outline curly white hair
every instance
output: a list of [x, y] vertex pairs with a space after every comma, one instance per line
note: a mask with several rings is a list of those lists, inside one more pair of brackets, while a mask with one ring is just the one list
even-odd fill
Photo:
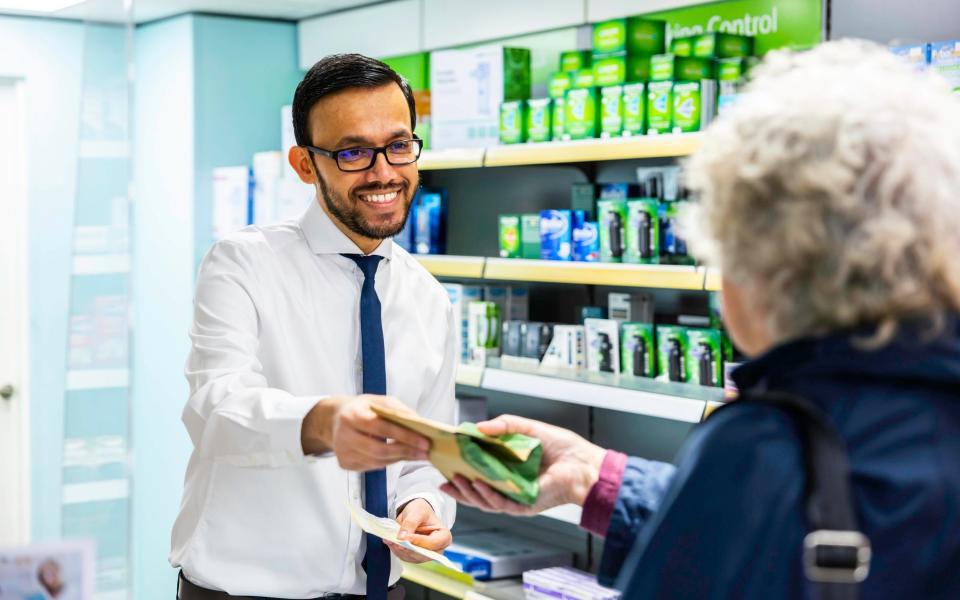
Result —
[[699, 199], [683, 222], [693, 254], [748, 291], [776, 341], [862, 326], [878, 326], [872, 341], [876, 346], [888, 340], [901, 322], [920, 318], [939, 323], [949, 313], [960, 309], [960, 97], [951, 95], [945, 82], [935, 75], [919, 73], [884, 47], [862, 41], [847, 40], [827, 43], [807, 52], [774, 52], [759, 66], [739, 102], [706, 131], [701, 148], [685, 163], [687, 183]]

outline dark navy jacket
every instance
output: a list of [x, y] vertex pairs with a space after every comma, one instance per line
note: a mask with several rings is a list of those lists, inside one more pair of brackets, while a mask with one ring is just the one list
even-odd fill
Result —
[[[855, 506], [861, 529], [871, 540], [873, 557], [870, 574], [861, 587], [861, 599], [960, 599], [960, 328], [953, 321], [945, 334], [924, 345], [908, 330], [879, 351], [864, 352], [851, 345], [849, 334], [798, 341], [781, 346], [735, 370], [734, 378], [740, 390], [779, 390], [799, 394], [824, 409], [847, 444]], [[802, 540], [809, 530], [804, 514], [804, 470], [799, 440], [789, 416], [776, 408], [733, 402], [695, 429], [678, 455], [677, 467], [631, 457], [610, 523], [600, 570], [600, 580], [624, 590], [624, 598], [674, 598], [803, 599], [809, 594], [802, 566]]]

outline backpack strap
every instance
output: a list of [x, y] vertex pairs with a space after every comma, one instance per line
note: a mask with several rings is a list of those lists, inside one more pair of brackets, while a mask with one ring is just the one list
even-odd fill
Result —
[[860, 583], [868, 577], [871, 557], [871, 546], [868, 538], [859, 530], [852, 497], [848, 456], [842, 439], [832, 424], [820, 409], [800, 396], [782, 392], [768, 391], [763, 393], [744, 393], [737, 402], [749, 402], [773, 406], [789, 414], [797, 429], [801, 439], [806, 475], [805, 503], [810, 531], [804, 539], [803, 561], [806, 578], [811, 582], [814, 600], [856, 600]]

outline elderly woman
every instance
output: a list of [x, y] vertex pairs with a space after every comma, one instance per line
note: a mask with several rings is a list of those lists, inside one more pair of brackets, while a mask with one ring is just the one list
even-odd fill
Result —
[[[739, 104], [708, 129], [701, 148], [686, 165], [687, 175], [700, 200], [688, 223], [694, 250], [706, 263], [722, 268], [724, 321], [736, 345], [752, 359], [733, 373], [744, 397], [791, 394], [814, 408], [842, 440], [836, 465], [850, 486], [854, 520], [873, 548], [868, 575], [862, 583], [829, 588], [831, 594], [857, 592], [864, 598], [960, 598], [960, 130], [960, 102], [937, 77], [917, 73], [881, 47], [848, 41], [829, 43], [807, 53], [779, 53], [765, 60]], [[584, 505], [582, 527], [606, 537], [599, 577], [623, 590], [626, 598], [806, 598], [823, 590], [804, 569], [804, 542], [817, 516], [807, 512], [811, 466], [800, 423], [791, 412], [761, 401], [739, 400], [722, 409], [691, 433], [674, 466], [606, 451], [566, 430], [507, 415], [481, 425], [486, 433], [518, 432], [539, 437], [545, 446], [540, 498], [533, 508], [512, 503], [485, 485], [458, 478], [444, 490], [461, 502], [485, 509], [523, 515], [568, 502]]]

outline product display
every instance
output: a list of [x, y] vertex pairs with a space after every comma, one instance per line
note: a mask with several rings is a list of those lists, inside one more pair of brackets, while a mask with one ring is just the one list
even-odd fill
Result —
[[627, 72], [627, 56], [610, 56], [612, 57], [598, 58], [593, 61], [593, 84], [598, 87], [613, 86], [621, 85], [626, 82]]
[[719, 330], [690, 328], [687, 331], [687, 352], [688, 378], [689, 382], [705, 386], [719, 387], [723, 385], [723, 348], [722, 335]]
[[498, 313], [503, 320], [527, 320], [529, 316], [529, 293], [526, 287], [512, 286], [502, 286], [488, 285], [483, 287], [484, 300], [495, 303], [498, 307]]
[[696, 36], [693, 41], [692, 56], [710, 58], [727, 58], [752, 56], [753, 51], [753, 39], [747, 36], [731, 34], [732, 33], [711, 32]]
[[560, 53], [560, 71], [565, 72], [569, 72], [591, 67], [592, 63], [590, 50], [571, 50]]
[[670, 81], [698, 81], [702, 79], [712, 79], [715, 73], [714, 64], [712, 60], [706, 58], [677, 56], [672, 54], [659, 54], [651, 57], [651, 68], [650, 79], [655, 82]]
[[541, 361], [546, 353], [552, 341], [553, 335], [553, 325], [547, 323], [533, 322], [525, 322], [521, 324], [521, 334], [522, 346], [520, 355], [525, 358]]
[[666, 37], [666, 22], [637, 16], [623, 19], [615, 19], [593, 24], [593, 49], [594, 59], [598, 55], [620, 53], [644, 55], [658, 54], [664, 52]]
[[541, 259], [548, 260], [572, 260], [572, 212], [568, 210], [546, 210], [540, 212], [540, 221]]
[[646, 107], [647, 121], [647, 134], [660, 134], [672, 132], [673, 124], [673, 109], [674, 105], [673, 94], [673, 81], [658, 81], [647, 84], [647, 103]]
[[524, 600], [619, 600], [621, 593], [617, 590], [604, 587], [599, 585], [595, 575], [567, 567], [555, 567], [546, 569], [530, 570], [523, 573]]
[[701, 131], [711, 122], [715, 115], [717, 88], [717, 82], [712, 80], [704, 80], [700, 81], [676, 82], [673, 87], [673, 100], [674, 104], [673, 115], [673, 132], [690, 132]]
[[623, 262], [632, 263], [650, 264], [659, 262], [659, 200], [655, 198], [643, 198], [627, 201], [627, 216], [626, 247]]
[[523, 101], [511, 101], [500, 104], [499, 137], [500, 144], [509, 144], [522, 143], [527, 141], [526, 132], [526, 103]]
[[623, 130], [624, 114], [623, 86], [619, 85], [600, 88], [600, 104], [601, 110], [600, 115], [601, 133], [601, 137], [616, 137], [621, 135]]
[[543, 367], [577, 371], [583, 371], [586, 367], [586, 354], [585, 327], [576, 325], [553, 325], [552, 339], [541, 361]]
[[520, 257], [526, 259], [539, 259], [541, 256], [541, 245], [540, 214], [525, 214], [520, 216]]
[[527, 102], [526, 115], [526, 139], [530, 142], [546, 142], [551, 140], [553, 132], [552, 123], [552, 100], [549, 98], [542, 98], [538, 99], [532, 99]]
[[414, 223], [414, 248], [417, 254], [443, 254], [446, 250], [446, 228], [447, 206], [446, 191], [442, 189], [433, 189], [421, 187], [414, 199], [411, 217]]
[[530, 540], [504, 530], [503, 529], [458, 530], [454, 541], [443, 553], [445, 557], [458, 564], [463, 571], [477, 580], [486, 580], [517, 576], [529, 570], [549, 567], [570, 565], [572, 561], [571, 553], [555, 548], [543, 543]]
[[635, 135], [643, 135], [645, 131], [646, 117], [646, 85], [643, 83], [632, 83], [623, 86], [622, 90], [623, 94], [623, 120], [622, 135], [626, 136]]
[[470, 357], [468, 342], [470, 336], [469, 331], [469, 306], [472, 302], [481, 301], [483, 297], [483, 287], [478, 285], [468, 285], [452, 283], [442, 283], [447, 292], [455, 316], [459, 316], [461, 324], [459, 335], [461, 346], [461, 360], [466, 361]]
[[597, 204], [598, 222], [600, 230], [600, 260], [604, 262], [622, 262], [626, 247], [625, 236], [625, 229], [627, 222], [627, 205], [626, 200], [599, 200]]
[[660, 262], [670, 264], [691, 264], [691, 260], [687, 253], [686, 243], [678, 233], [678, 223], [679, 215], [686, 201], [661, 202], [660, 209]]
[[565, 135], [565, 118], [566, 104], [565, 97], [557, 97], [552, 99], [551, 112], [551, 140], [562, 140]]
[[523, 333], [522, 329], [524, 322], [517, 320], [503, 321], [501, 337], [502, 342], [501, 357], [518, 357], [522, 356], [523, 346]]
[[467, 338], [468, 350], [468, 361], [473, 364], [484, 365], [489, 357], [500, 356], [500, 322], [501, 316], [499, 307], [495, 302], [483, 301], [473, 301], [468, 304], [468, 334]]
[[930, 68], [946, 79], [954, 93], [960, 94], [960, 41], [946, 41], [931, 43], [929, 52]]
[[568, 90], [573, 88], [573, 84], [574, 78], [573, 71], [568, 72], [564, 71], [553, 74], [550, 79], [548, 86], [548, 95], [552, 98], [563, 98]]
[[520, 215], [500, 215], [499, 220], [499, 256], [503, 258], [519, 258], [521, 255], [521, 238]]
[[564, 139], [583, 139], [597, 137], [599, 130], [598, 92], [596, 88], [587, 87], [585, 88], [575, 88], [568, 91], [565, 98], [564, 131]]
[[608, 318], [622, 322], [639, 322], [652, 323], [654, 319], [654, 308], [655, 304], [653, 296], [648, 293], [628, 293], [610, 292], [608, 296], [608, 305], [607, 310]]
[[599, 228], [598, 223], [586, 220], [586, 212], [581, 210], [572, 211], [573, 218], [572, 243], [572, 258], [574, 261], [587, 262], [595, 262], [599, 260], [599, 251], [600, 247], [599, 234]]
[[620, 322], [612, 319], [585, 319], [584, 324], [586, 337], [587, 357], [587, 370], [593, 372], [601, 372], [620, 373], [620, 345], [619, 334]]
[[621, 369], [622, 373], [638, 377], [654, 377], [656, 373], [655, 364], [654, 326], [650, 323], [627, 322], [622, 324], [621, 331]]
[[688, 382], [687, 351], [688, 342], [687, 337], [687, 328], [679, 326], [657, 325], [656, 330], [658, 377], [665, 380], [676, 382]]

